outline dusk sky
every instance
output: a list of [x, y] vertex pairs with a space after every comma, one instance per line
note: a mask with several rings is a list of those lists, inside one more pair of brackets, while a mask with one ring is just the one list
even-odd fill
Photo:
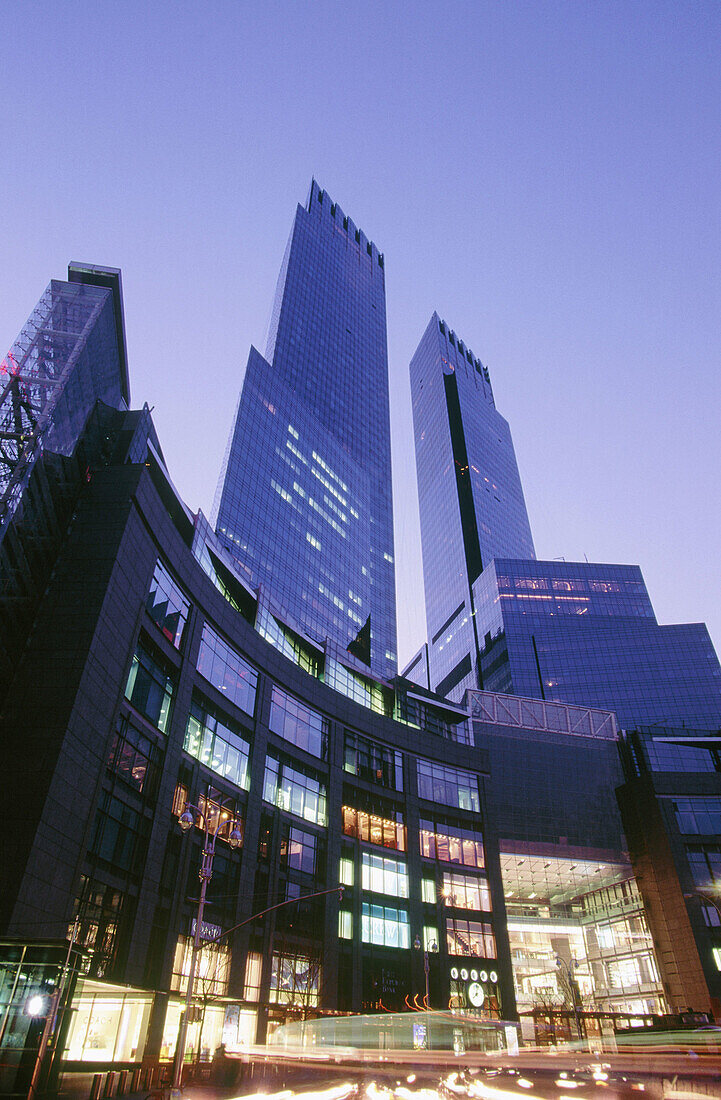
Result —
[[3, 67], [0, 219], [7, 258], [0, 271], [0, 348], [9, 348], [51, 277], [64, 278], [70, 259], [122, 268], [133, 405], [150, 404], [172, 478], [189, 507], [209, 513], [250, 344], [263, 348], [277, 276], [297, 202], [305, 202], [312, 176], [385, 253], [392, 411], [400, 661], [404, 662], [425, 638], [408, 364], [434, 308], [490, 369], [498, 409], [510, 421], [538, 557], [640, 564], [660, 622], [705, 621], [721, 648], [720, 516], [717, 483], [721, 454], [721, 3], [692, 2], [364, 2], [96, 2], [16, 0], [0, 8]]

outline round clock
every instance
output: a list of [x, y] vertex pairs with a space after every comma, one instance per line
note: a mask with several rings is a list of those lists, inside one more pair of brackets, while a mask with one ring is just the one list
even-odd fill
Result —
[[467, 992], [468, 999], [471, 1005], [474, 1007], [480, 1008], [484, 1002], [484, 993], [481, 985], [477, 982], [471, 982], [468, 987]]

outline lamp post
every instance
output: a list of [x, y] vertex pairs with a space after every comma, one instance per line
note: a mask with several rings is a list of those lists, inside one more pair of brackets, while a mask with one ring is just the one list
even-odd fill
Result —
[[579, 1041], [582, 1037], [581, 1024], [580, 1020], [576, 982], [573, 976], [573, 970], [578, 965], [575, 958], [568, 962], [559, 956], [555, 956], [556, 967], [565, 971], [568, 980], [572, 1001], [576, 1027], [578, 1033]]
[[[429, 972], [430, 968], [429, 957], [429, 949], [424, 949], [423, 956], [425, 980], [425, 997], [426, 1021], [426, 1036], [428, 1049], [430, 1049], [429, 1013], [430, 1009], [429, 1000]], [[414, 941], [414, 947], [417, 951], [421, 949], [421, 940], [417, 934]], [[430, 946], [430, 950], [434, 952], [438, 952], [438, 944], [434, 941]]]
[[198, 874], [201, 886], [197, 912], [185, 1003], [178, 1034], [173, 1080], [173, 1088], [181, 1088], [189, 1015], [193, 996], [198, 956], [201, 945], [203, 916], [208, 885], [213, 873], [213, 863], [217, 838], [225, 829], [227, 841], [231, 849], [236, 849], [242, 844], [242, 836], [235, 819], [234, 801], [229, 798], [222, 798], [213, 814], [209, 812], [207, 798], [203, 809], [188, 802], [179, 818], [179, 826], [186, 834], [200, 819], [204, 832], [204, 840], [201, 864]]

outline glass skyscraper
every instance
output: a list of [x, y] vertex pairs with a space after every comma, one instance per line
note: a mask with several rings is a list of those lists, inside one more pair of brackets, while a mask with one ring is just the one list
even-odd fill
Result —
[[327, 637], [381, 675], [392, 676], [397, 670], [384, 256], [313, 180], [306, 208], [299, 204], [280, 273], [265, 356], [251, 348], [236, 417], [225, 458], [214, 511], [216, 532], [252, 585], [266, 585], [301, 629], [322, 643]]
[[480, 673], [485, 690], [613, 709], [622, 728], [657, 723], [713, 730], [721, 727], [721, 667], [704, 623], [659, 625], [638, 566], [497, 559], [489, 565], [473, 587], [481, 648]]
[[408, 676], [458, 702], [467, 688], [482, 686], [484, 690], [614, 710], [622, 728], [654, 723], [712, 729], [721, 728], [721, 667], [704, 624], [659, 625], [638, 566], [536, 560], [508, 425], [495, 409], [487, 370], [435, 313], [410, 364], [428, 630], [427, 646], [405, 671]]
[[496, 557], [535, 558], [534, 547], [509, 426], [495, 406], [488, 370], [455, 333], [434, 313], [410, 364], [421, 526], [431, 686], [442, 694], [461, 698], [466, 687], [477, 687], [478, 642], [474, 632], [473, 584], [484, 568]]

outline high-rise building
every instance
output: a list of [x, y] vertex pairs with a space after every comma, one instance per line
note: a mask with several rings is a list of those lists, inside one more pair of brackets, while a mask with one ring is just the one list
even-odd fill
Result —
[[217, 534], [252, 584], [268, 585], [301, 630], [322, 642], [328, 639], [383, 675], [393, 675], [397, 668], [384, 259], [376, 247], [313, 180], [306, 208], [298, 206], [278, 283], [265, 357], [251, 347], [237, 413], [222, 471], [214, 514]]
[[477, 687], [478, 641], [474, 633], [473, 583], [494, 557], [535, 558], [534, 547], [509, 426], [496, 409], [488, 370], [455, 333], [434, 313], [410, 365], [420, 510], [431, 684], [442, 694], [460, 699], [466, 687]]
[[480, 686], [490, 691], [614, 710], [622, 728], [654, 723], [713, 729], [721, 727], [721, 667], [704, 623], [659, 625], [638, 566], [536, 560], [508, 425], [495, 410], [487, 370], [435, 313], [411, 362], [411, 374], [427, 616], [428, 643], [405, 670], [407, 676], [449, 698], [460, 702], [466, 688]]
[[[10, 356], [9, 392], [31, 404], [30, 377], [43, 378], [50, 389], [57, 363], [67, 401], [51, 403], [0, 539], [0, 766], [7, 791], [0, 820], [7, 856], [0, 865], [0, 1092], [27, 1096], [35, 1066], [39, 1092], [52, 1093], [61, 1074], [66, 1095], [119, 1092], [149, 1090], [172, 1070], [196, 942], [197, 966], [185, 1046], [186, 1064], [201, 1062], [222, 1043], [236, 1055], [292, 1019], [318, 1015], [325, 1042], [337, 1016], [336, 1040], [346, 1045], [346, 1013], [376, 1013], [385, 1045], [391, 1013], [402, 1044], [470, 1050], [479, 1017], [505, 1043], [518, 1008], [523, 1034], [536, 1042], [558, 1025], [560, 1038], [641, 1019], [649, 1026], [654, 1012], [688, 1006], [705, 1011], [721, 991], [711, 967], [721, 946], [706, 892], [717, 878], [721, 813], [717, 746], [701, 731], [651, 731], [653, 758], [662, 774], [645, 779], [633, 737], [627, 744], [630, 861], [613, 792], [621, 782], [615, 716], [603, 709], [472, 690], [460, 707], [397, 677], [391, 683], [300, 632], [264, 585], [250, 586], [201, 513], [192, 514], [173, 488], [147, 408], [128, 412], [116, 385], [122, 378], [120, 278], [88, 269], [81, 290], [59, 283], [52, 299], [73, 308], [33, 320]], [[547, 563], [495, 558], [524, 582], [497, 591], [548, 597], [582, 601], [582, 591], [532, 585]], [[586, 586], [607, 608], [629, 601], [640, 621], [650, 618], [645, 593], [627, 569], [624, 591]], [[476, 607], [484, 609], [478, 584], [496, 574], [490, 563], [475, 582]], [[33, 375], [33, 348], [43, 346], [43, 375]], [[198, 886], [200, 869], [208, 891], [200, 920]], [[28, 1009], [38, 999], [49, 1012], [49, 1024]], [[461, 1009], [451, 1036], [442, 1013]], [[687, 938], [665, 951], [675, 927]], [[96, 398], [107, 377], [111, 403]], [[654, 881], [655, 851], [661, 852], [662, 874]], [[410, 1012], [426, 1004], [442, 1018]], [[76, 298], [96, 305], [75, 315]]]
[[480, 676], [486, 690], [613, 709], [623, 729], [655, 723], [711, 729], [721, 728], [721, 667], [704, 623], [658, 625], [639, 566], [549, 561], [524, 561], [498, 558], [487, 567], [474, 585], [474, 603], [481, 647]]
[[121, 273], [115, 269], [75, 263], [69, 264], [67, 281], [52, 280], [12, 348], [0, 364], [0, 540], [27, 485], [34, 463], [45, 448], [66, 456], [70, 455], [96, 399], [117, 406], [130, 402], [123, 308]]

